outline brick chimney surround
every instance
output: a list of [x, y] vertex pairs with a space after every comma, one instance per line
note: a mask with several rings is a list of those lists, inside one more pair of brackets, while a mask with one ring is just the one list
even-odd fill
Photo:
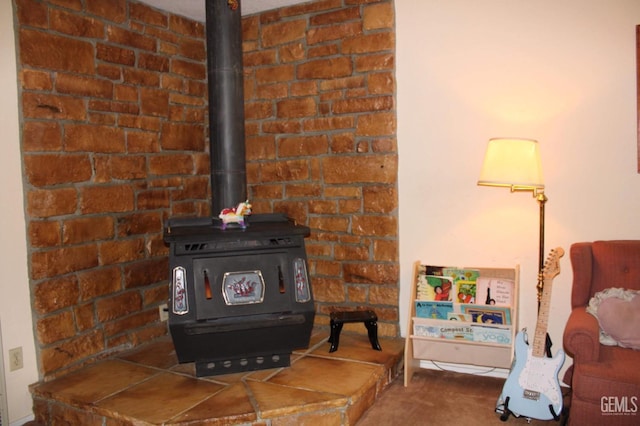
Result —
[[[30, 283], [40, 377], [47, 380], [112, 353], [167, 335], [167, 324], [159, 320], [159, 306], [168, 300], [168, 249], [163, 240], [163, 222], [173, 216], [210, 216], [206, 51], [204, 24], [129, 0], [13, 0], [17, 17], [19, 100]], [[255, 213], [283, 212], [312, 229], [306, 242], [318, 327], [328, 327], [331, 308], [370, 308], [377, 313], [380, 336], [398, 337], [398, 296], [399, 292], [397, 164], [395, 80], [395, 24], [393, 0], [320, 0], [243, 17], [245, 119], [248, 193]]]

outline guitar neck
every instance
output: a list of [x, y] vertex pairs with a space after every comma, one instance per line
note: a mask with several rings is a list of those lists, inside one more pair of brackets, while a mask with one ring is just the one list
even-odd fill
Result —
[[548, 326], [549, 309], [551, 297], [551, 283], [544, 282], [544, 288], [541, 298], [537, 321], [535, 330], [534, 339], [532, 350], [532, 355], [536, 357], [545, 357], [546, 342], [546, 338]]

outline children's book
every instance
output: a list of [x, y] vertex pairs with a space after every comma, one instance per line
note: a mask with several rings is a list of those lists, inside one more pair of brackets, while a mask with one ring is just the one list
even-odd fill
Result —
[[446, 320], [448, 319], [448, 313], [453, 312], [453, 302], [421, 301], [416, 301], [416, 317], [426, 318]]
[[494, 324], [509, 325], [511, 324], [510, 309], [509, 307], [503, 307], [487, 305], [468, 304], [460, 305], [461, 311], [466, 314], [471, 315], [472, 322], [484, 324]]
[[475, 303], [485, 305], [508, 306], [512, 306], [513, 304], [514, 281], [508, 279], [485, 277], [479, 277], [476, 282], [477, 290]]
[[476, 303], [476, 281], [458, 280], [456, 283], [456, 298], [455, 302], [460, 303]]
[[420, 275], [418, 276], [417, 287], [417, 293], [416, 298], [417, 300], [440, 301], [451, 301], [453, 294], [453, 281], [451, 277], [447, 277], [432, 275]]

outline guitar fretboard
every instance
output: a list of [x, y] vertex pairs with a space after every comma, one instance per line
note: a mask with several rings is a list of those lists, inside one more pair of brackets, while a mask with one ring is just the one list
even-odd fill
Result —
[[551, 298], [553, 279], [559, 272], [559, 258], [564, 254], [564, 250], [559, 247], [552, 251], [545, 265], [542, 273], [543, 277], [543, 291], [541, 297], [540, 304], [532, 348], [532, 356], [541, 358], [545, 356], [547, 330]]

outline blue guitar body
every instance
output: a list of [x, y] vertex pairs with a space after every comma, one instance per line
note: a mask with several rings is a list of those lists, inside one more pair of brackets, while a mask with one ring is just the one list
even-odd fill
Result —
[[522, 416], [535, 419], [544, 420], [558, 419], [563, 406], [563, 399], [558, 379], [558, 373], [565, 359], [565, 353], [560, 349], [553, 358], [542, 356], [538, 357], [533, 355], [532, 347], [527, 344], [526, 331], [523, 330], [517, 334], [515, 342], [515, 360], [510, 373], [505, 383], [499, 401], [503, 402], [507, 410], [516, 416]]

